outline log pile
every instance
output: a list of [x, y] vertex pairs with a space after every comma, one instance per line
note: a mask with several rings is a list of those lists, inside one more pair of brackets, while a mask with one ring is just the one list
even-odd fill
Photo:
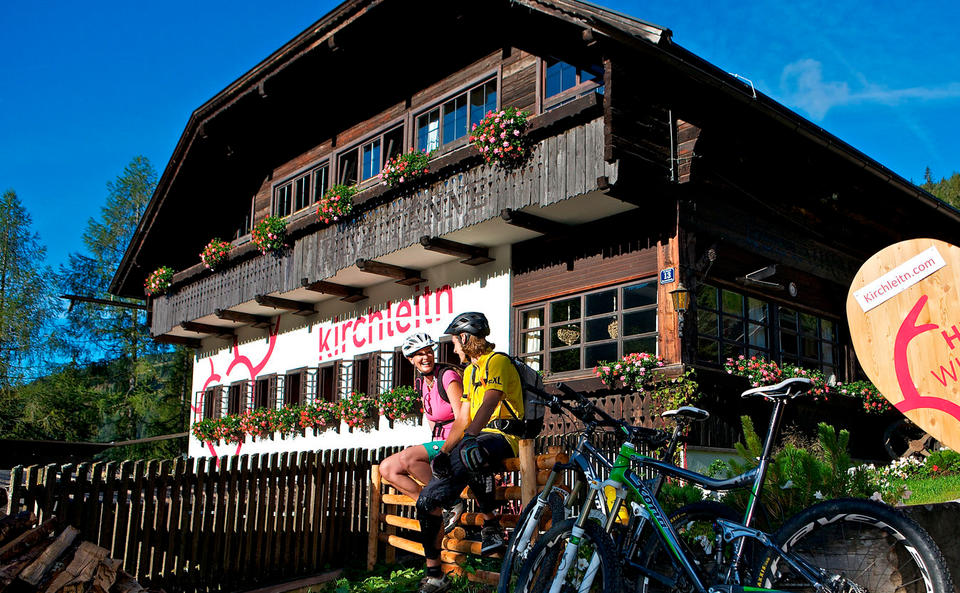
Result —
[[109, 551], [90, 542], [80, 540], [78, 531], [72, 526], [60, 527], [55, 517], [37, 526], [37, 516], [26, 511], [18, 514], [0, 518], [0, 592], [81, 593], [148, 593], [134, 578], [121, 569], [121, 561], [109, 557]]

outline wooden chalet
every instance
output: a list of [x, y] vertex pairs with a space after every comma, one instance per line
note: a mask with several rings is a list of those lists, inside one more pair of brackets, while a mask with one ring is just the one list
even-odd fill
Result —
[[[351, 391], [378, 392], [413, 379], [398, 350], [403, 335], [417, 328], [437, 336], [455, 313], [483, 310], [494, 325], [493, 341], [545, 371], [546, 378], [597, 392], [594, 364], [635, 351], [655, 351], [674, 368], [696, 367], [715, 421], [698, 436], [702, 444], [730, 446], [744, 409], [736, 394], [746, 386], [721, 372], [725, 357], [746, 354], [814, 367], [847, 381], [858, 372], [843, 313], [847, 287], [861, 263], [882, 246], [922, 235], [950, 241], [960, 233], [958, 212], [736, 77], [675, 44], [670, 30], [578, 0], [489, 0], [484, 2], [347, 0], [193, 112], [110, 288], [117, 296], [142, 297], [145, 276], [163, 264], [178, 270], [168, 294], [148, 300], [155, 339], [197, 348], [193, 385], [195, 418], [342, 397]], [[532, 157], [513, 171], [487, 165], [468, 141], [469, 128], [487, 112], [512, 106], [530, 111]], [[376, 177], [386, 158], [413, 149], [434, 150], [428, 177], [389, 189]], [[334, 181], [358, 185], [353, 214], [326, 225], [316, 215], [315, 201]], [[262, 255], [249, 240], [252, 225], [270, 215], [287, 217], [289, 249], [282, 255]], [[234, 240], [228, 263], [215, 273], [204, 269], [197, 255], [213, 236]], [[361, 437], [417, 443], [424, 430], [381, 429]], [[807, 417], [848, 417], [855, 406], [821, 401]], [[341, 434], [275, 442], [270, 447], [314, 447]], [[681, 283], [693, 297], [681, 320], [670, 296]], [[232, 453], [240, 448], [191, 442], [191, 455]], [[624, 397], [621, 412], [637, 416], [637, 404]], [[446, 344], [440, 358], [453, 357]]]

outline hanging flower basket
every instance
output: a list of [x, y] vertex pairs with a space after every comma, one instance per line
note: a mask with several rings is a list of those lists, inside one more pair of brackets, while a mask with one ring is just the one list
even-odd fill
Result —
[[208, 243], [200, 254], [201, 261], [207, 269], [214, 270], [218, 268], [226, 259], [232, 246], [231, 243], [222, 240], [218, 238], [214, 238]]
[[410, 150], [410, 152], [393, 157], [386, 162], [379, 176], [382, 184], [391, 187], [410, 182], [429, 173], [428, 164], [432, 154], [425, 151]]
[[353, 207], [352, 199], [357, 190], [355, 186], [349, 186], [341, 184], [337, 184], [328, 189], [318, 201], [317, 212], [318, 218], [325, 223], [330, 223], [339, 220], [350, 213]]
[[144, 285], [144, 291], [147, 296], [156, 296], [164, 294], [171, 287], [174, 271], [170, 266], [162, 266], [154, 271], [146, 278]]
[[523, 163], [530, 153], [529, 142], [525, 135], [528, 124], [528, 112], [511, 107], [495, 112], [491, 110], [481, 122], [473, 125], [471, 130], [470, 141], [478, 150], [488, 164], [495, 164], [504, 168], [513, 168]]
[[262, 254], [281, 251], [286, 247], [285, 243], [286, 233], [286, 221], [280, 217], [274, 216], [270, 216], [256, 224], [252, 231], [252, 240]]

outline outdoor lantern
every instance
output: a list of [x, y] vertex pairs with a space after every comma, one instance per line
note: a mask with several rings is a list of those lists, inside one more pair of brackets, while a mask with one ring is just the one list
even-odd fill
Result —
[[688, 308], [690, 297], [690, 291], [680, 282], [675, 290], [669, 291], [673, 301], [674, 308], [677, 312], [678, 318], [678, 334], [681, 338], [683, 334], [684, 315]]

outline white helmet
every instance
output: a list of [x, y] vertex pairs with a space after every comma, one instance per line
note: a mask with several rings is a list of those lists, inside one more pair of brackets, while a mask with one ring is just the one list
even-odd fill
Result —
[[406, 337], [403, 342], [401, 349], [404, 356], [408, 357], [427, 347], [433, 347], [436, 343], [428, 334], [421, 332], [417, 332]]

